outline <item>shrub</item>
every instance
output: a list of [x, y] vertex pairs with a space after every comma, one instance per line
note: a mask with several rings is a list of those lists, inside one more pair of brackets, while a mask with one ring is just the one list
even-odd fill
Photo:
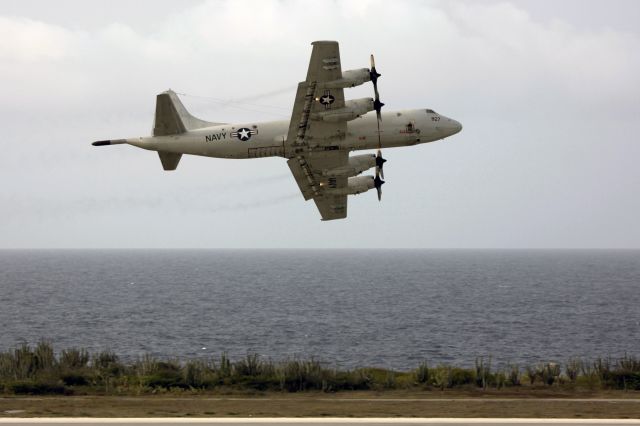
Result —
[[233, 369], [234, 373], [240, 376], [258, 376], [262, 374], [262, 363], [259, 359], [259, 356], [256, 354], [248, 354], [245, 358], [240, 360], [233, 365]]
[[433, 384], [437, 387], [443, 389], [451, 386], [451, 367], [441, 365], [430, 371], [433, 378]]
[[175, 375], [164, 373], [159, 374], [155, 374], [151, 376], [144, 377], [143, 384], [152, 388], [163, 388], [167, 389], [172, 388], [188, 388], [189, 386], [182, 379], [181, 375]]
[[29, 346], [25, 343], [14, 350], [13, 359], [12, 358], [13, 364], [12, 368], [13, 372], [13, 377], [16, 379], [25, 379], [31, 377], [35, 371], [35, 366], [34, 355]]
[[571, 383], [575, 383], [580, 372], [583, 369], [582, 364], [582, 360], [578, 358], [570, 358], [567, 363], [565, 368], [567, 377], [568, 377]]
[[43, 383], [39, 383], [30, 381], [22, 381], [18, 382], [12, 383], [8, 386], [9, 390], [15, 394], [41, 395], [52, 394], [71, 394], [71, 391], [67, 390], [64, 386], [56, 384]]
[[195, 387], [202, 387], [205, 382], [205, 378], [206, 366], [202, 362], [198, 361], [191, 361], [186, 363], [184, 367], [184, 381], [188, 386]]
[[119, 358], [113, 351], [105, 350], [93, 355], [92, 362], [92, 366], [98, 370], [99, 370], [101, 376], [117, 376], [123, 372], [124, 368], [119, 362]]
[[232, 370], [231, 366], [231, 362], [226, 352], [223, 352], [220, 357], [220, 366], [218, 370], [219, 375], [223, 378], [230, 377], [231, 375]]
[[513, 386], [520, 386], [521, 382], [520, 378], [521, 376], [520, 369], [517, 364], [515, 365], [509, 365], [508, 367], [507, 378], [507, 384]]
[[372, 388], [372, 378], [364, 369], [344, 372], [335, 372], [333, 380], [341, 386], [336, 386], [336, 390], [367, 390]]
[[387, 370], [383, 385], [384, 390], [385, 389], [395, 389], [397, 384], [396, 379], [396, 373], [390, 370]]
[[182, 369], [179, 363], [173, 359], [168, 361], [158, 361], [155, 365], [155, 371], [151, 374], [147, 376], [144, 376], [142, 381], [144, 385], [154, 388], [188, 388], [190, 385], [185, 380], [182, 373]]
[[614, 368], [609, 374], [609, 381], [608, 385], [612, 386], [619, 389], [632, 390], [640, 390], [640, 362], [637, 358], [626, 355], [617, 361]]
[[423, 361], [418, 367], [415, 372], [415, 377], [417, 382], [420, 383], [425, 384], [429, 382], [429, 369], [426, 361]]
[[475, 359], [475, 375], [476, 385], [484, 389], [488, 386], [491, 375], [491, 356], [486, 364], [483, 357], [480, 357]]
[[56, 362], [52, 345], [46, 341], [40, 341], [37, 345], [33, 353], [33, 370], [38, 371], [50, 369], [55, 366]]
[[595, 374], [599, 379], [601, 384], [606, 385], [610, 383], [611, 379], [611, 360], [608, 358], [597, 358], [593, 363], [593, 370]]
[[4, 353], [0, 353], [0, 379], [6, 379], [15, 378], [15, 374], [14, 361], [11, 353], [6, 353], [2, 352]]
[[330, 379], [330, 373], [324, 370], [318, 361], [312, 359], [308, 361], [293, 360], [287, 361], [282, 364], [279, 372], [281, 389], [289, 391], [298, 391], [310, 389], [321, 390], [327, 386], [327, 379]]
[[473, 371], [467, 369], [455, 368], [450, 368], [449, 373], [448, 386], [451, 387], [469, 385], [474, 383], [476, 378]]
[[630, 372], [636, 372], [640, 373], [640, 359], [632, 356], [625, 354], [623, 358], [619, 359], [616, 364], [616, 369], [625, 371]]
[[560, 374], [560, 366], [556, 363], [550, 362], [539, 366], [538, 373], [542, 380], [545, 385], [551, 386], [559, 378]]
[[88, 385], [89, 383], [88, 379], [84, 376], [80, 374], [73, 373], [70, 373], [66, 374], [62, 374], [61, 378], [65, 385], [70, 386], [79, 386]]
[[72, 349], [63, 350], [61, 354], [59, 363], [61, 367], [70, 369], [77, 368], [82, 368], [87, 366], [90, 358], [88, 351], [86, 349], [82, 349], [70, 348]]
[[534, 385], [537, 375], [537, 371], [535, 367], [531, 365], [526, 365], [525, 368], [530, 385]]

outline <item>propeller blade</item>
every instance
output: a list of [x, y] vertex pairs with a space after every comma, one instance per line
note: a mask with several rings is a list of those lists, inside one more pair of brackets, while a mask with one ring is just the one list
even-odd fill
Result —
[[378, 73], [377, 72], [375, 65], [374, 55], [372, 54], [371, 53], [370, 60], [371, 65], [370, 74], [371, 80], [375, 86], [377, 82], [378, 77], [382, 75]]
[[383, 165], [387, 160], [383, 158], [380, 150], [378, 150], [377, 153], [376, 160], [375, 158], [376, 164], [376, 174], [380, 173], [379, 174], [382, 179], [384, 179]]
[[377, 113], [379, 121], [380, 119], [380, 113], [381, 107], [385, 105], [380, 101], [380, 98], [377, 86], [377, 79], [382, 75], [378, 73], [375, 67], [375, 62], [373, 54], [371, 56], [371, 64], [370, 75], [374, 88], [375, 97], [374, 104], [374, 108]]
[[385, 183], [380, 177], [376, 175], [376, 176], [374, 179], [374, 184], [377, 191], [378, 196], [378, 200], [381, 201], [382, 192], [381, 191], [381, 186]]
[[381, 121], [381, 109], [385, 104], [380, 101], [379, 96], [377, 90], [376, 91], [376, 97], [374, 101], [374, 109], [375, 109], [378, 121]]
[[382, 75], [378, 73], [375, 67], [375, 61], [374, 56], [375, 55], [371, 54], [370, 59], [371, 65], [370, 74], [370, 78], [373, 84], [375, 96], [374, 101], [374, 110], [376, 111], [378, 132], [378, 147], [381, 148], [380, 121], [381, 123], [381, 108], [385, 105], [380, 100], [380, 98], [377, 86], [377, 79]]

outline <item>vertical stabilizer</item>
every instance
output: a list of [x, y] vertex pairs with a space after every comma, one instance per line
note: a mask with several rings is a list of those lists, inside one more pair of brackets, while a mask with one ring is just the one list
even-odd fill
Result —
[[157, 95], [155, 116], [153, 132], [153, 136], [163, 136], [184, 133], [191, 130], [218, 125], [223, 123], [214, 123], [201, 120], [191, 115], [186, 109], [174, 91], [170, 90]]

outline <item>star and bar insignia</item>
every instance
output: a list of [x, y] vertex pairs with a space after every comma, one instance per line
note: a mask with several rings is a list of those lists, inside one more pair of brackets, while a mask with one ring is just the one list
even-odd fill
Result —
[[251, 136], [256, 134], [258, 133], [257, 129], [241, 128], [236, 131], [231, 132], [231, 137], [237, 137], [239, 140], [244, 141], [248, 141], [251, 137]]
[[321, 104], [326, 108], [330, 108], [331, 104], [335, 101], [335, 97], [331, 94], [329, 90], [326, 90], [322, 96], [318, 99]]

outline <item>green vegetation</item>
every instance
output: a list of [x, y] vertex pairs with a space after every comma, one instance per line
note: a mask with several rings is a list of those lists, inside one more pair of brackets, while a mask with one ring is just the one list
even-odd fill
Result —
[[502, 369], [492, 369], [491, 359], [478, 358], [473, 369], [440, 365], [432, 367], [423, 361], [415, 370], [401, 372], [377, 368], [362, 368], [351, 370], [342, 370], [327, 367], [317, 360], [289, 360], [277, 362], [265, 360], [255, 353], [233, 362], [224, 352], [218, 359], [191, 360], [184, 362], [176, 360], [162, 360], [146, 355], [134, 362], [124, 363], [111, 350], [90, 354], [86, 349], [67, 349], [56, 355], [51, 344], [42, 341], [33, 348], [26, 344], [12, 350], [0, 353], [0, 391], [6, 394], [39, 394], [138, 395], [177, 391], [201, 392], [218, 391], [271, 391], [294, 392], [311, 390], [329, 392], [356, 390], [381, 390], [404, 389], [422, 391], [453, 388], [464, 389], [496, 389], [520, 387], [601, 390], [615, 389], [640, 390], [640, 359], [627, 355], [619, 359], [601, 358], [591, 361], [573, 358], [562, 364], [551, 362], [526, 366], [509, 365]]

